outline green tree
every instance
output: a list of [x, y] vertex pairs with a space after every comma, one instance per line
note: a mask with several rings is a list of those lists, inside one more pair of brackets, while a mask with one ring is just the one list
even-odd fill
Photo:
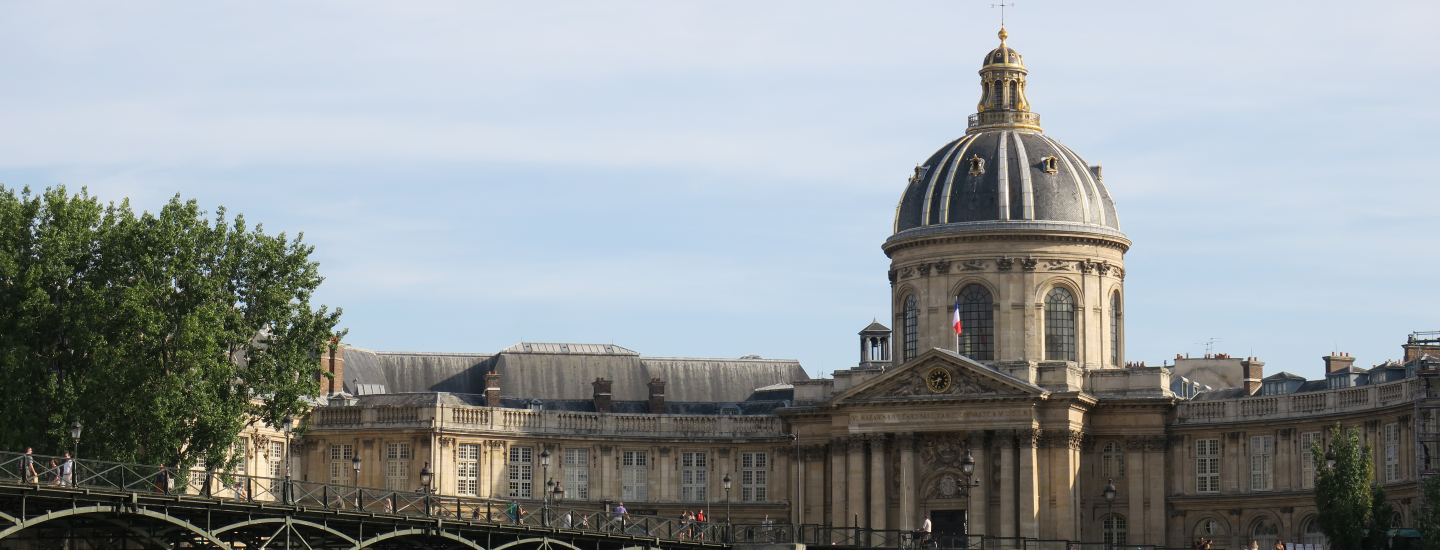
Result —
[[1418, 511], [1418, 527], [1421, 533], [1421, 550], [1440, 550], [1440, 475], [1431, 475], [1423, 480], [1420, 485], [1419, 490], [1421, 505]]
[[[1344, 430], [1338, 422], [1329, 431], [1330, 449], [1323, 449], [1318, 441], [1312, 444], [1312, 454], [1316, 471], [1315, 486], [1315, 500], [1318, 511], [1318, 522], [1329, 541], [1331, 550], [1383, 550], [1389, 546], [1384, 534], [1395, 511], [1387, 500], [1384, 489], [1372, 483], [1374, 471], [1373, 451], [1369, 443], [1362, 440], [1358, 428]], [[1330, 456], [1334, 459], [1334, 467], [1326, 467]]]
[[228, 220], [222, 207], [211, 221], [193, 200], [183, 203], [177, 195], [155, 213], [134, 213], [127, 202], [104, 205], [84, 191], [70, 197], [62, 186], [37, 194], [0, 187], [0, 374], [7, 382], [0, 391], [0, 416], [24, 421], [0, 424], [0, 447], [14, 450], [29, 445], [44, 453], [70, 448], [69, 423], [79, 419], [85, 427], [79, 450], [84, 457], [189, 466], [201, 461], [213, 467], [229, 467], [231, 445], [247, 423], [279, 424], [282, 418], [304, 415], [323, 375], [317, 356], [336, 334], [340, 309], [312, 308], [309, 302], [322, 279], [303, 239], [266, 235], [260, 225], [250, 229], [241, 215]]

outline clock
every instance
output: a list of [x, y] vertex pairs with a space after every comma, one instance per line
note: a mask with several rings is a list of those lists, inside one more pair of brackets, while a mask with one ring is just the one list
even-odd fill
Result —
[[952, 377], [949, 371], [943, 367], [938, 366], [931, 369], [926, 376], [926, 386], [934, 393], [944, 393], [950, 389], [952, 382]]

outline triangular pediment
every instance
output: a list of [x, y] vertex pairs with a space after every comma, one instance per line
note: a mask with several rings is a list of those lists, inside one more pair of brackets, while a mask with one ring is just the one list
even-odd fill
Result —
[[832, 403], [864, 401], [907, 401], [920, 399], [953, 398], [1045, 396], [1048, 392], [1044, 389], [996, 370], [949, 350], [932, 349], [909, 361], [834, 397]]

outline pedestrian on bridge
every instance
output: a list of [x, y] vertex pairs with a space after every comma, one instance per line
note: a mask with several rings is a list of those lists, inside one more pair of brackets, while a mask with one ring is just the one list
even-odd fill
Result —
[[60, 465], [59, 476], [59, 485], [64, 486], [74, 486], [74, 462], [70, 452], [64, 453], [65, 461]]
[[170, 474], [164, 463], [160, 463], [155, 478], [156, 492], [163, 494], [168, 493], [171, 479]]
[[507, 506], [506, 512], [513, 523], [518, 524], [520, 523], [522, 511], [517, 501], [513, 499]]
[[33, 448], [27, 446], [25, 454], [21, 457], [21, 481], [24, 483], [39, 483], [39, 477], [34, 465]]

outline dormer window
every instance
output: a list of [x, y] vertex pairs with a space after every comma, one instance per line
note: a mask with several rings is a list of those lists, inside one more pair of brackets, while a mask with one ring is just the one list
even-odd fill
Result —
[[1349, 376], [1341, 375], [1343, 376], [1333, 376], [1329, 378], [1329, 383], [1328, 385], [1329, 389], [1341, 389], [1350, 387], [1351, 385]]
[[729, 403], [721, 407], [721, 415], [739, 415], [741, 411], [739, 406], [733, 403]]
[[973, 176], [978, 176], [984, 173], [984, 159], [975, 154], [973, 157], [968, 160], [970, 168], [969, 173]]
[[543, 403], [538, 399], [531, 399], [528, 404], [528, 409], [532, 411], [541, 411], [543, 408]]
[[1043, 158], [1042, 163], [1044, 171], [1051, 174], [1057, 173], [1058, 169], [1058, 158], [1052, 155]]

